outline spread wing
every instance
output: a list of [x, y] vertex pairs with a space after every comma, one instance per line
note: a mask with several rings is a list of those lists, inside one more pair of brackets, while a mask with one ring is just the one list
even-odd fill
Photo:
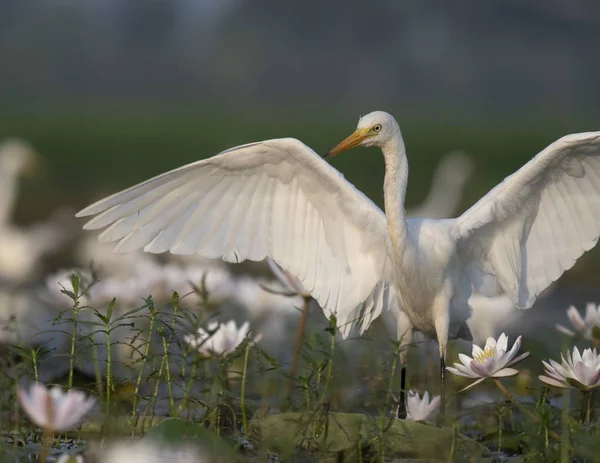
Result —
[[361, 313], [362, 330], [366, 328], [387, 304], [388, 293], [382, 289], [391, 276], [391, 249], [385, 216], [381, 210], [308, 147], [295, 138], [269, 140], [236, 147], [210, 158], [187, 165], [156, 177], [99, 201], [78, 213], [77, 217], [94, 216], [83, 228], [91, 230], [107, 227], [100, 236], [100, 242], [117, 242], [115, 250], [124, 252], [139, 249], [155, 253], [197, 254], [233, 262], [241, 262], [247, 259], [257, 261], [270, 257], [297, 278], [328, 314], [334, 313], [348, 325], [341, 330], [347, 335], [351, 325], [358, 322], [353, 315]]
[[518, 306], [524, 308], [530, 307], [541, 292], [573, 265], [580, 256], [595, 245], [600, 234], [600, 132], [567, 135], [546, 148], [514, 174], [508, 177], [456, 220], [454, 224], [459, 254], [465, 266], [463, 281], [485, 295], [494, 295], [505, 291]]

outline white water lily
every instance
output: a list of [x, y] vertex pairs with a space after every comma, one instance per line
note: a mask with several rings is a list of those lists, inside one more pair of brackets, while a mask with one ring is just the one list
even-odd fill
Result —
[[447, 367], [447, 370], [456, 375], [474, 379], [477, 380], [463, 390], [469, 389], [489, 377], [508, 377], [518, 374], [518, 370], [509, 367], [520, 361], [529, 355], [529, 352], [524, 353], [517, 357], [515, 357], [520, 348], [522, 339], [520, 335], [507, 353], [508, 342], [508, 338], [503, 332], [497, 341], [493, 338], [488, 338], [483, 349], [476, 345], [473, 345], [472, 358], [460, 353], [459, 358], [462, 363], [454, 363], [454, 367]]
[[[200, 327], [195, 335], [187, 335], [183, 338], [192, 348], [197, 349], [199, 353], [208, 356], [224, 356], [233, 352], [246, 338], [250, 332], [250, 325], [247, 321], [238, 328], [234, 320], [230, 320], [228, 323], [224, 324], [214, 321], [209, 323], [206, 330]], [[257, 342], [263, 337], [260, 335], [254, 337], [253, 341]]]
[[543, 361], [546, 375], [540, 375], [539, 379], [545, 383], [555, 387], [566, 388], [574, 387], [586, 391], [593, 389], [600, 386], [600, 357], [597, 353], [596, 349], [585, 349], [581, 355], [576, 346], [570, 355], [567, 351], [567, 358], [561, 355], [562, 365], [552, 360], [548, 362]]
[[54, 432], [60, 432], [67, 431], [71, 429], [80, 422], [84, 415], [88, 413], [95, 403], [94, 397], [87, 397], [83, 392], [72, 389], [64, 393], [60, 387], [53, 387], [49, 389], [40, 384], [35, 384], [31, 386], [29, 393], [23, 389], [19, 389], [18, 396], [22, 406], [33, 422], [42, 428]]
[[596, 332], [596, 338], [598, 338], [600, 327], [600, 306], [593, 303], [588, 303], [586, 307], [585, 318], [582, 318], [578, 310], [573, 306], [569, 307], [567, 311], [567, 316], [575, 331], [572, 330], [560, 324], [556, 324], [555, 326], [558, 331], [569, 336], [573, 336], [580, 335], [584, 338], [590, 340], [594, 340], [594, 333]]
[[310, 298], [311, 294], [303, 286], [299, 279], [285, 270], [272, 259], [268, 257], [266, 260], [272, 273], [284, 287], [284, 291], [280, 291], [265, 287], [268, 291], [277, 292], [284, 295], [293, 296], [299, 295], [304, 298]]
[[429, 399], [429, 393], [426, 391], [421, 398], [418, 393], [410, 390], [407, 396], [407, 411], [406, 420], [417, 421], [426, 421], [436, 415], [439, 409], [441, 397], [437, 396], [432, 397], [431, 402]]

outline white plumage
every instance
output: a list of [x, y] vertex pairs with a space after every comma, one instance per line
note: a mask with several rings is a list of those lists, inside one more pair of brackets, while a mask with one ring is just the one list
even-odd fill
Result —
[[169, 250], [176, 254], [199, 254], [209, 257], [220, 257], [231, 262], [240, 262], [247, 259], [260, 261], [269, 255], [284, 268], [297, 276], [328, 314], [337, 313], [342, 331], [347, 332], [360, 313], [355, 308], [366, 300], [365, 328], [387, 302], [388, 295], [382, 282], [390, 272], [389, 244], [382, 246], [389, 238], [385, 216], [370, 200], [345, 180], [342, 175], [302, 143], [294, 139], [279, 139], [234, 148], [212, 158], [191, 164], [162, 175], [96, 203], [80, 212], [78, 216], [99, 214], [85, 225], [85, 229], [97, 229], [110, 225], [100, 236], [100, 242], [118, 241], [116, 251], [130, 251], [141, 248], [149, 252], [164, 252]]
[[354, 133], [328, 153], [330, 157], [354, 146], [376, 146], [382, 149], [386, 164], [384, 195], [387, 216], [307, 146], [294, 139], [278, 139], [244, 145], [172, 171], [111, 196], [84, 209], [77, 216], [96, 216], [85, 225], [86, 230], [108, 227], [101, 235], [101, 241], [118, 241], [116, 250], [125, 251], [143, 248], [147, 252], [166, 252], [221, 257], [227, 261], [261, 260], [268, 256], [297, 277], [328, 313], [336, 313], [346, 335], [350, 324], [358, 324], [364, 330], [385, 307], [402, 308], [413, 327], [438, 340], [443, 361], [448, 338], [469, 335], [465, 322], [470, 314], [467, 302], [473, 289], [489, 297], [505, 292], [518, 307], [530, 307], [539, 293], [575, 263], [577, 258], [596, 243], [600, 230], [600, 132], [573, 134], [559, 139], [506, 179], [460, 217], [446, 220], [407, 219], [404, 206], [408, 169], [404, 143], [396, 120], [386, 112], [373, 112], [361, 118]]

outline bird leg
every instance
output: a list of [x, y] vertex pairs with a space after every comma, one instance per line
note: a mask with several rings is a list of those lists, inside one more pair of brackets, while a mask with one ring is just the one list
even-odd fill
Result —
[[440, 363], [441, 371], [440, 369], [441, 377], [441, 396], [440, 409], [437, 421], [437, 426], [445, 426], [446, 399], [446, 386], [445, 384], [446, 380], [445, 369], [446, 371], [445, 359], [443, 354], [440, 359]]
[[405, 419], [407, 415], [406, 400], [406, 367], [403, 365], [401, 368], [401, 383], [400, 400], [399, 400], [397, 416], [401, 419]]
[[[442, 426], [445, 424], [446, 402], [445, 372], [446, 368], [445, 361], [447, 347], [449, 327], [449, 322], [448, 311], [439, 311], [434, 321], [435, 325], [436, 333], [439, 347], [440, 363], [441, 393], [441, 398], [440, 409], [437, 422], [438, 426]], [[449, 303], [445, 303], [444, 306], [449, 308]]]

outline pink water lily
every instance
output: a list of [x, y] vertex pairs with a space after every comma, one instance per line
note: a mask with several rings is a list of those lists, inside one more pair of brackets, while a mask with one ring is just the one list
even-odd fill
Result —
[[574, 336], [579, 335], [588, 340], [594, 340], [594, 329], [600, 330], [600, 306], [593, 303], [588, 303], [586, 307], [585, 316], [583, 319], [579, 312], [573, 305], [567, 309], [567, 316], [575, 331], [557, 323], [555, 326], [558, 331], [569, 336]]
[[518, 370], [510, 367], [528, 356], [530, 352], [527, 352], [515, 357], [521, 346], [522, 336], [518, 337], [511, 349], [507, 353], [508, 345], [508, 338], [503, 332], [497, 341], [493, 338], [488, 338], [483, 349], [476, 345], [473, 345], [472, 358], [460, 353], [459, 358], [462, 363], [454, 363], [454, 367], [447, 367], [447, 370], [456, 375], [474, 379], [477, 380], [462, 390], [470, 389], [487, 378], [509, 377], [518, 374]]
[[542, 362], [545, 368], [545, 375], [540, 375], [539, 379], [545, 383], [555, 387], [566, 388], [574, 387], [586, 391], [593, 389], [600, 386], [600, 357], [597, 353], [596, 349], [585, 349], [581, 355], [576, 346], [570, 355], [567, 351], [567, 358], [561, 355], [562, 363], [560, 364], [552, 360]]
[[60, 432], [67, 431], [73, 428], [94, 405], [96, 400], [92, 397], [87, 397], [82, 391], [72, 390], [65, 392], [59, 387], [53, 387], [49, 389], [40, 384], [35, 384], [31, 386], [29, 393], [24, 389], [19, 389], [18, 393], [18, 397], [24, 410], [28, 414], [32, 421], [42, 428], [54, 432]]
[[417, 421], [425, 421], [436, 415], [439, 409], [441, 397], [439, 396], [432, 397], [431, 402], [429, 399], [429, 393], [426, 391], [421, 398], [418, 393], [411, 391], [408, 392], [407, 401], [407, 411], [406, 420]]

